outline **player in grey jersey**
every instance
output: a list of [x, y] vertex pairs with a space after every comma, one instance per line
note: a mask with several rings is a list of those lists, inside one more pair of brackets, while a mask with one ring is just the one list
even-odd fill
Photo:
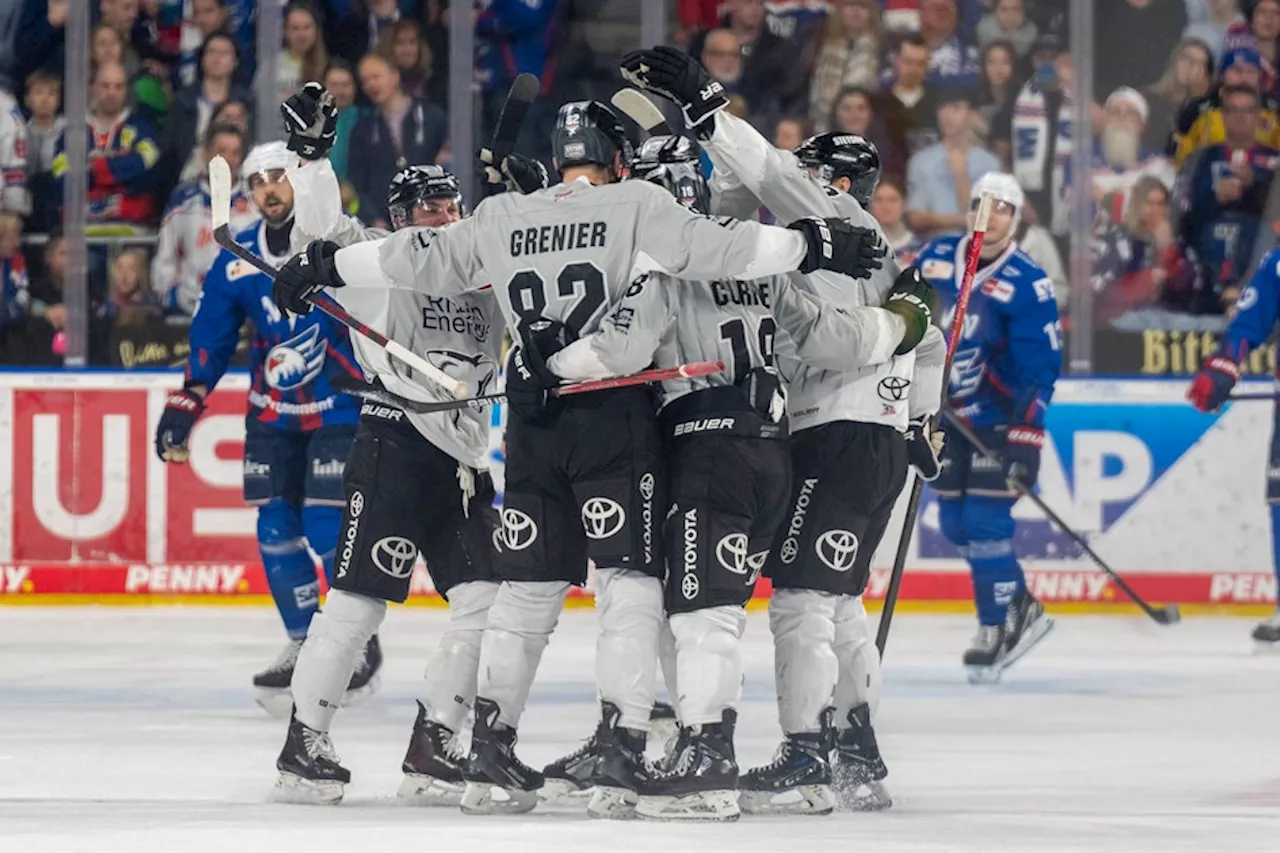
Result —
[[[563, 183], [528, 195], [502, 194], [480, 202], [473, 216], [446, 229], [405, 229], [382, 240], [341, 249], [316, 242], [277, 275], [276, 299], [287, 311], [309, 311], [307, 297], [324, 287], [384, 287], [386, 283], [448, 297], [492, 283], [514, 341], [506, 378], [510, 410], [500, 563], [504, 582], [492, 607], [481, 650], [481, 677], [463, 810], [474, 812], [531, 810], [543, 776], [514, 757], [515, 731], [537, 666], [570, 585], [584, 583], [587, 557], [596, 563], [601, 636], [597, 649], [597, 684], [602, 699], [618, 709], [617, 725], [643, 737], [649, 725], [661, 614], [661, 537], [653, 532], [654, 509], [662, 500], [659, 440], [648, 392], [640, 387], [550, 400], [546, 392], [560, 381], [545, 367], [545, 359], [571, 339], [595, 331], [606, 312], [623, 296], [640, 271], [663, 271], [696, 279], [723, 275], [745, 278], [823, 267], [863, 276], [879, 266], [884, 250], [872, 233], [840, 223], [807, 218], [789, 230], [691, 214], [660, 189], [641, 182], [615, 183], [630, 164], [630, 145], [616, 116], [604, 105], [583, 101], [561, 107], [552, 143]], [[507, 797], [494, 800], [493, 787], [506, 788]]]
[[[826, 777], [825, 750], [806, 748], [830, 737], [827, 708], [835, 702], [837, 762], [833, 772], [842, 801], [851, 808], [884, 808], [891, 803], [880, 781], [887, 775], [870, 723], [880, 695], [879, 659], [861, 597], [869, 581], [871, 560], [906, 479], [909, 460], [926, 476], [938, 473], [937, 446], [926, 430], [927, 417], [939, 408], [945, 341], [935, 328], [914, 352], [872, 367], [855, 365], [843, 372], [814, 370], [799, 364], [791, 388], [793, 481], [790, 508], [765, 566], [775, 588], [769, 612], [774, 637], [780, 724], [786, 737], [775, 763], [747, 774], [741, 784], [761, 795], [744, 797], [744, 806], [793, 785], [804, 777], [794, 769], [808, 765], [815, 778]], [[773, 148], [749, 125], [723, 111], [728, 102], [722, 89], [696, 61], [675, 49], [660, 47], [631, 53], [622, 62], [623, 77], [678, 104], [716, 166], [711, 183], [716, 200], [767, 206], [782, 222], [809, 215], [842, 216], [859, 225], [875, 227], [867, 209], [879, 172], [878, 157], [864, 156], [875, 148], [858, 136], [834, 133], [811, 138], [794, 153]], [[861, 282], [823, 272], [806, 278], [819, 298], [843, 306], [882, 304], [897, 275], [895, 262]], [[800, 800], [794, 810], [807, 812], [811, 806]]]
[[[662, 383], [660, 417], [669, 494], [664, 530], [667, 558], [665, 601], [670, 630], [664, 632], [662, 668], [683, 729], [671, 766], [654, 776], [632, 770], [640, 794], [636, 810], [642, 817], [685, 820], [728, 820], [738, 816], [733, 730], [743, 668], [737, 643], [745, 625], [745, 609], [786, 506], [790, 468], [784, 393], [774, 362], [775, 349], [821, 368], [841, 369], [850, 363], [881, 362], [917, 344], [931, 324], [931, 288], [908, 281], [913, 299], [897, 299], [882, 308], [835, 309], [817, 304], [784, 275], [748, 281], [679, 282], [657, 273], [638, 280], [595, 331], [552, 356], [547, 367], [564, 378], [577, 380], [632, 373], [651, 363], [661, 368], [695, 361], [723, 359], [724, 373]], [[632, 168], [632, 177], [661, 185], [691, 210], [705, 211], [710, 203], [696, 144], [683, 137], [659, 136], [645, 141]], [[602, 723], [589, 749], [617, 736]], [[636, 797], [629, 792], [618, 800], [619, 812]]]

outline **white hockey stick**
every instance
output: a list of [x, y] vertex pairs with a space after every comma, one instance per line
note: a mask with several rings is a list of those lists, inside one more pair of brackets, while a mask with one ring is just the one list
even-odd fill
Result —
[[612, 104], [629, 117], [651, 135], [671, 135], [671, 130], [660, 110], [646, 94], [634, 88], [625, 88], [615, 92], [611, 99]]
[[[466, 383], [452, 377], [417, 354], [352, 316], [333, 299], [322, 293], [313, 297], [312, 304], [333, 319], [365, 337], [386, 351], [388, 355], [423, 375], [459, 399], [468, 397], [471, 393]], [[229, 229], [231, 202], [231, 175], [229, 164], [220, 156], [215, 156], [209, 164], [211, 211], [215, 240], [238, 258], [252, 265], [265, 275], [274, 279], [276, 271], [263, 259], [236, 242]]]

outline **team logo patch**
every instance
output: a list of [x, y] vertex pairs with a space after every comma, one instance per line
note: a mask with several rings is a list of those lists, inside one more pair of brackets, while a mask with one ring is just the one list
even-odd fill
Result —
[[319, 375], [324, 366], [326, 347], [324, 340], [320, 338], [320, 326], [314, 325], [298, 335], [272, 347], [266, 358], [264, 372], [267, 383], [271, 388], [279, 390], [291, 390], [306, 384]]
[[722, 537], [716, 545], [716, 556], [719, 563], [730, 572], [741, 575], [747, 574], [748, 568], [748, 557], [747, 553], [748, 541], [746, 534], [734, 533]]
[[1245, 288], [1238, 298], [1237, 306], [1237, 311], [1244, 311], [1248, 310], [1256, 304], [1258, 297], [1257, 291], [1254, 287], [1250, 286]]
[[417, 554], [417, 548], [410, 540], [399, 536], [389, 536], [376, 541], [371, 550], [372, 558], [376, 566], [387, 575], [399, 579], [407, 578], [411, 574]]
[[839, 529], [825, 531], [815, 541], [815, 551], [819, 559], [830, 568], [838, 572], [846, 572], [852, 568], [856, 559], [858, 546], [858, 537], [850, 531]]
[[524, 550], [534, 543], [538, 536], [538, 529], [534, 520], [522, 511], [510, 508], [502, 509], [503, 539], [507, 548], [513, 551]]
[[781, 562], [785, 564], [790, 564], [794, 562], [798, 555], [799, 549], [798, 541], [794, 537], [790, 537], [783, 541], [780, 547], [779, 554]]
[[594, 540], [602, 540], [611, 537], [621, 529], [625, 521], [625, 512], [617, 502], [605, 497], [593, 497], [584, 502], [581, 512], [582, 523], [587, 536]]
[[877, 386], [877, 392], [881, 399], [890, 402], [901, 402], [907, 399], [908, 390], [911, 384], [910, 380], [903, 377], [890, 375], [882, 379]]
[[643, 499], [646, 501], [652, 500], [655, 493], [655, 477], [650, 473], [645, 473], [639, 483], [639, 489]]
[[350, 515], [354, 518], [358, 518], [363, 511], [365, 504], [365, 500], [361, 491], [357, 490], [352, 495], [349, 501], [349, 509]]
[[999, 302], [1008, 303], [1013, 299], [1015, 292], [1013, 285], [995, 278], [985, 281], [981, 287], [981, 292]]
[[302, 609], [305, 609], [317, 606], [319, 602], [319, 586], [317, 581], [314, 581], [294, 588], [293, 593], [296, 606]]
[[949, 279], [954, 275], [955, 269], [954, 263], [937, 259], [926, 259], [921, 266], [921, 270], [924, 277], [930, 279]]

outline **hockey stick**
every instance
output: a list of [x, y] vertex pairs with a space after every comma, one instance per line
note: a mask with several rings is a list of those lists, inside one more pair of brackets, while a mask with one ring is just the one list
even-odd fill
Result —
[[[985, 194], [980, 200], [966, 258], [966, 264], [953, 315], [944, 364], [941, 406], [946, 407], [950, 372], [958, 344], [963, 335], [964, 325], [982, 247], [984, 242], [993, 199]], [[925, 481], [917, 474], [914, 478], [901, 533], [877, 631], [876, 645], [882, 659], [901, 587], [907, 556], [917, 519]], [[925, 440], [930, 441], [939, 421], [936, 414], [929, 422]]]
[[624, 88], [614, 93], [611, 99], [611, 103], [630, 118], [650, 135], [671, 135], [671, 129], [661, 111], [646, 94], [634, 88]]
[[1252, 392], [1248, 393], [1235, 394], [1228, 397], [1228, 402], [1249, 401], [1280, 401], [1280, 392]]
[[493, 154], [493, 164], [500, 167], [502, 160], [513, 152], [525, 120], [540, 91], [541, 85], [539, 79], [533, 74], [521, 73], [514, 79], [494, 130], [489, 147]]
[[[1167, 604], [1160, 607], [1154, 607], [1141, 598], [1089, 545], [1083, 537], [1068, 526], [1059, 515], [1050, 508], [1040, 496], [1015, 478], [1009, 478], [1008, 486], [1021, 496], [1029, 498], [1051, 522], [1079, 546], [1096, 566], [1115, 583], [1118, 588], [1137, 605], [1148, 616], [1160, 625], [1171, 625], [1180, 621], [1180, 611], [1176, 604]], [[998, 454], [984, 445], [970, 426], [949, 408], [943, 408], [943, 415], [960, 436], [970, 443], [977, 451], [989, 460], [999, 465], [1004, 464]]]
[[[422, 374], [458, 398], [465, 398], [470, 391], [465, 382], [457, 380], [407, 348], [353, 317], [329, 296], [322, 293], [313, 297], [312, 304], [337, 322], [362, 335], [381, 348], [390, 356]], [[216, 156], [208, 163], [212, 214], [215, 240], [218, 244], [271, 279], [275, 279], [276, 270], [266, 261], [236, 242], [229, 228], [231, 201], [231, 175], [228, 163], [220, 156]]]
[[[336, 389], [360, 398], [420, 414], [452, 411], [468, 407], [477, 408], [487, 403], [504, 400], [506, 394], [498, 393], [451, 401], [423, 401], [405, 397], [349, 378], [338, 377], [331, 381]], [[627, 376], [587, 381], [561, 386], [551, 390], [553, 396], [560, 397], [633, 386], [667, 380], [707, 375], [721, 372], [725, 369], [722, 361], [688, 363], [676, 367], [650, 370]]]

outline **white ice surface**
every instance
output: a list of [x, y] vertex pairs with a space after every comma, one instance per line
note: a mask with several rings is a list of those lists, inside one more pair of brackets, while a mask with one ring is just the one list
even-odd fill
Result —
[[[365, 705], [339, 713], [333, 732], [339, 754], [355, 776], [344, 803], [335, 809], [269, 803], [284, 724], [266, 717], [251, 701], [248, 676], [275, 657], [283, 634], [267, 609], [0, 609], [0, 852], [115, 851], [170, 853], [274, 851], [380, 853], [680, 851], [930, 853], [1030, 851], [1280, 852], [1280, 657], [1252, 656], [1245, 620], [1199, 619], [1168, 629], [1130, 619], [1069, 617], [995, 689], [967, 685], [957, 659], [972, 630], [971, 619], [905, 615], [895, 624], [886, 664], [886, 694], [877, 723], [897, 805], [885, 814], [753, 819], [717, 826], [594, 822], [566, 807], [543, 808], [525, 817], [468, 818], [453, 810], [404, 808], [393, 801], [423, 663], [444, 614], [437, 610], [393, 608], [382, 636], [387, 656], [382, 691]], [[595, 724], [591, 674], [595, 615], [583, 610], [567, 612], [547, 652], [522, 726], [519, 751], [528, 762], [539, 765], [576, 746]], [[755, 612], [746, 633], [747, 675], [738, 739], [739, 758], [746, 766], [769, 759], [777, 738], [767, 620]]]

